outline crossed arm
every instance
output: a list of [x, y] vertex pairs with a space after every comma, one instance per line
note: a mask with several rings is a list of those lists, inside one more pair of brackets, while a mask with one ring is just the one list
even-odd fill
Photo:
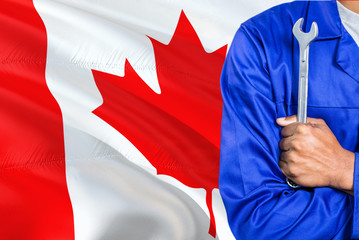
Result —
[[305, 124], [296, 122], [296, 115], [290, 117], [277, 119], [277, 124], [284, 128], [281, 131], [283, 138], [279, 143], [281, 151], [279, 165], [284, 175], [299, 185], [307, 187], [329, 187], [344, 191], [349, 194], [353, 195], [353, 182], [355, 154], [343, 148], [327, 125], [323, 119], [308, 118], [308, 123]]

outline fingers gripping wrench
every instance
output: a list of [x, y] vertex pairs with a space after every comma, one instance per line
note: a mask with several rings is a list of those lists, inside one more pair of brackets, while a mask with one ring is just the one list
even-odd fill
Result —
[[[292, 29], [293, 34], [296, 38], [299, 44], [300, 51], [299, 64], [299, 73], [298, 96], [298, 105], [297, 118], [298, 122], [307, 123], [307, 110], [308, 88], [308, 83], [309, 61], [309, 46], [312, 41], [318, 36], [318, 27], [316, 22], [312, 23], [310, 31], [307, 33], [303, 32], [302, 29], [304, 19], [300, 18], [294, 25]], [[290, 187], [295, 188], [301, 187], [293, 182], [287, 178], [287, 183]]]

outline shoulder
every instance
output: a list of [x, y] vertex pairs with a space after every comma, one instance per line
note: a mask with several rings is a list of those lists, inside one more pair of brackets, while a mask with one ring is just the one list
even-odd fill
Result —
[[230, 79], [227, 81], [243, 81], [239, 84], [243, 84], [244, 79], [252, 86], [269, 99], [274, 99], [272, 92], [271, 70], [276, 68], [276, 64], [280, 64], [284, 62], [290, 62], [292, 50], [292, 28], [293, 24], [303, 13], [307, 7], [306, 1], [297, 1], [279, 5], [269, 9], [255, 16], [243, 23], [236, 33], [227, 56], [227, 62], [236, 62], [233, 65], [238, 67], [238, 74], [242, 74], [245, 70], [247, 75], [253, 76], [249, 78]]
[[295, 21], [300, 18], [303, 13], [308, 6], [308, 1], [294, 1], [287, 3], [281, 4], [271, 8], [251, 18], [242, 24], [239, 30], [244, 32], [251, 37], [256, 38], [262, 39], [262, 41], [275, 41], [291, 34], [292, 27]]
[[300, 18], [308, 7], [308, 1], [293, 1], [295, 2], [284, 3], [271, 8], [253, 17], [241, 24], [232, 42], [230, 52], [237, 55], [240, 54], [252, 54], [254, 50], [257, 55], [261, 60], [264, 65], [266, 65], [267, 57], [265, 55], [279, 53], [283, 51], [289, 51], [292, 47], [292, 27], [295, 21]]

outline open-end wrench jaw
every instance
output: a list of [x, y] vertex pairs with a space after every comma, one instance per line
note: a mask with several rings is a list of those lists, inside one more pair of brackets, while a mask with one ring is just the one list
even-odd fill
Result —
[[296, 38], [298, 41], [300, 45], [300, 47], [306, 48], [318, 35], [318, 26], [316, 22], [314, 22], [312, 23], [310, 31], [307, 33], [305, 33], [302, 29], [304, 18], [301, 18], [297, 20], [292, 29], [293, 34]]

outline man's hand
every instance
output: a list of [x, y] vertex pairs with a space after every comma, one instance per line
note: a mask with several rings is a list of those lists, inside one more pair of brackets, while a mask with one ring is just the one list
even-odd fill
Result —
[[280, 158], [279, 165], [284, 175], [299, 185], [307, 187], [330, 187], [342, 190], [350, 193], [353, 188], [353, 179], [355, 155], [351, 152], [343, 149], [330, 129], [327, 125], [324, 120], [320, 119], [308, 118], [306, 124], [297, 122], [296, 116], [277, 119], [277, 124], [283, 127], [281, 132], [283, 138], [278, 145], [282, 151]]

